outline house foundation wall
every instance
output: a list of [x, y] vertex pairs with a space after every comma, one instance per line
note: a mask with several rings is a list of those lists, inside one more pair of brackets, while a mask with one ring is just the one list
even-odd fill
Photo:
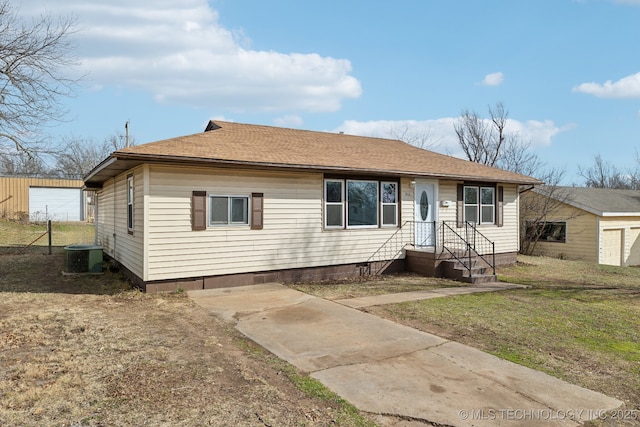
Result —
[[[389, 274], [409, 272], [429, 277], [446, 277], [443, 262], [452, 258], [449, 254], [415, 250], [406, 250], [406, 259], [397, 259], [390, 263], [383, 261], [367, 263], [358, 263], [328, 266], [245, 273], [225, 275], [145, 282], [125, 267], [119, 264], [120, 271], [137, 287], [148, 293], [198, 290], [242, 286], [274, 282], [285, 283], [292, 283], [347, 279], [365, 276], [372, 271], [383, 270], [378, 274]], [[517, 259], [517, 252], [496, 254], [496, 266], [514, 264]]]
[[172, 280], [154, 281], [145, 282], [123, 266], [119, 266], [122, 273], [137, 287], [148, 293], [161, 292], [167, 292], [209, 289], [242, 286], [274, 282], [285, 283], [310, 282], [314, 281], [346, 279], [360, 277], [366, 275], [371, 271], [383, 270], [378, 274], [392, 274], [406, 271], [406, 263], [404, 259], [397, 259], [390, 263], [386, 262], [357, 263], [340, 265], [269, 271], [203, 277], [185, 278]]
[[[410, 250], [406, 250], [406, 271], [417, 274], [429, 277], [445, 277], [445, 271], [443, 262], [453, 258], [448, 252], [438, 253], [432, 251]], [[517, 260], [517, 252], [509, 252], [505, 253], [495, 254], [495, 260], [496, 266], [507, 265], [514, 264]]]

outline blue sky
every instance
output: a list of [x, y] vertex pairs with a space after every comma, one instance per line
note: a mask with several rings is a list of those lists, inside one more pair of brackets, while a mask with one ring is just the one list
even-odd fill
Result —
[[98, 141], [123, 130], [129, 119], [131, 134], [138, 144], [202, 131], [210, 119], [387, 137], [403, 129], [418, 137], [427, 136], [432, 150], [461, 156], [452, 126], [463, 110], [470, 109], [486, 117], [488, 107], [502, 101], [509, 112], [509, 130], [530, 141], [538, 156], [550, 166], [566, 169], [565, 184], [582, 184], [577, 165], [590, 166], [596, 153], [621, 169], [633, 167], [640, 137], [640, 0], [419, 0], [380, 1], [288, 0], [67, 0], [55, 5], [39, 0], [23, 0], [20, 4], [21, 15], [49, 13], [77, 16], [78, 72], [87, 73], [76, 97], [65, 101], [70, 121], [53, 129], [54, 139], [72, 135]]

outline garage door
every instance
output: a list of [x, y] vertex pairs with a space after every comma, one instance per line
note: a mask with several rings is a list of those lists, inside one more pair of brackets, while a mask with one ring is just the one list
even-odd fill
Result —
[[630, 233], [630, 251], [628, 261], [628, 265], [633, 266], [640, 266], [640, 228], [631, 228]]
[[30, 221], [44, 221], [49, 219], [53, 221], [78, 221], [82, 220], [81, 212], [82, 210], [82, 191], [76, 188], [29, 187], [29, 211]]
[[600, 263], [603, 264], [621, 266], [622, 253], [623, 229], [616, 229], [614, 230], [603, 230], [603, 240], [602, 244], [603, 250], [603, 256]]

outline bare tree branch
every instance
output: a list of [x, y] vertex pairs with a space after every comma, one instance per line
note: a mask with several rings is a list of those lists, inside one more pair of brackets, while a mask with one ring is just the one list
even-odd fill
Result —
[[425, 150], [433, 148], [438, 143], [438, 139], [434, 138], [430, 128], [424, 131], [420, 131], [410, 127], [406, 122], [404, 125], [399, 127], [391, 126], [389, 133], [391, 137]]
[[116, 133], [106, 138], [101, 144], [91, 139], [76, 137], [70, 137], [65, 139], [61, 147], [54, 155], [56, 162], [55, 172], [60, 177], [80, 179], [90, 172], [95, 166], [111, 154], [112, 152], [125, 147], [126, 142], [123, 135]]
[[74, 18], [60, 18], [58, 21], [47, 15], [35, 20], [29, 25], [19, 18], [13, 5], [9, 0], [0, 0], [0, 147], [8, 151], [37, 152], [43, 142], [40, 132], [49, 122], [62, 120], [66, 112], [60, 104], [60, 98], [72, 95], [78, 80], [65, 76], [65, 71], [77, 63], [72, 54], [74, 48], [69, 38], [72, 33], [75, 22]]
[[[585, 186], [589, 187], [598, 188], [625, 189], [640, 190], [640, 171], [638, 167], [625, 172], [620, 170], [615, 166], [604, 160], [600, 154], [596, 154], [594, 158], [593, 164], [587, 168], [578, 165], [578, 174], [585, 179]], [[636, 157], [639, 155], [636, 150]]]

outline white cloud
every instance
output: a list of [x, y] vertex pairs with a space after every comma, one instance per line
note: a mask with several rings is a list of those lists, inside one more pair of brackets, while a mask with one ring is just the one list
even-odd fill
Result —
[[602, 98], [640, 98], [640, 72], [635, 74], [625, 77], [615, 82], [609, 80], [602, 84], [593, 82], [583, 83], [573, 88], [573, 92], [578, 92], [590, 94]]
[[[351, 75], [351, 63], [347, 60], [321, 56], [314, 53], [285, 53], [250, 49], [250, 41], [242, 31], [225, 29], [218, 21], [218, 13], [209, 6], [206, 0], [112, 0], [108, 4], [101, 0], [70, 0], [56, 5], [55, 14], [72, 14], [78, 17], [77, 40], [81, 65], [89, 72], [88, 83], [97, 88], [109, 85], [129, 87], [149, 91], [158, 102], [241, 111], [335, 111], [341, 108], [342, 99], [359, 97], [362, 93], [360, 82]], [[24, 0], [20, 10], [24, 13], [39, 14], [46, 9], [41, 0]]]
[[487, 86], [497, 86], [501, 85], [504, 80], [504, 76], [502, 72], [495, 72], [497, 73], [493, 73], [486, 75], [481, 84]]
[[[454, 126], [459, 118], [441, 118], [439, 119], [419, 121], [413, 120], [400, 120], [396, 121], [384, 120], [362, 122], [351, 120], [346, 121], [332, 132], [342, 131], [347, 134], [370, 136], [403, 140], [407, 142], [426, 140], [428, 149], [453, 156], [464, 158], [464, 154], [460, 148]], [[521, 121], [508, 119], [506, 127], [507, 132], [516, 133], [525, 141], [530, 141], [533, 147], [550, 145], [553, 137], [559, 133], [573, 128], [574, 124], [558, 127], [551, 120], [539, 121], [535, 120]]]

